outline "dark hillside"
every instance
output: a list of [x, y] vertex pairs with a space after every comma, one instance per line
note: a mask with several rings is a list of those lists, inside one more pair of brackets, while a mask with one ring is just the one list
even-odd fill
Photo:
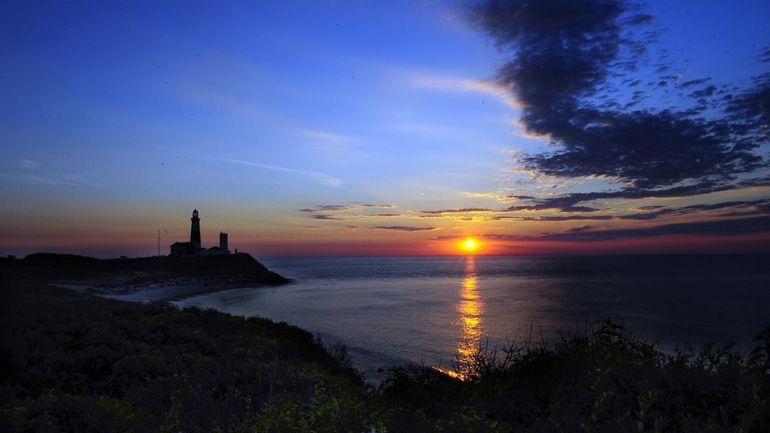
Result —
[[243, 253], [219, 256], [195, 257], [179, 257], [171, 256], [111, 259], [103, 260], [82, 256], [45, 253], [30, 254], [23, 259], [0, 259], [0, 267], [6, 271], [45, 278], [49, 282], [82, 285], [97, 293], [128, 292], [150, 285], [168, 285], [172, 284], [197, 285], [210, 289], [244, 286], [279, 285], [290, 281], [269, 270], [250, 255]]
[[[368, 414], [366, 389], [355, 372], [320, 346], [311, 334], [295, 327], [262, 319], [245, 319], [207, 310], [192, 309], [180, 311], [168, 306], [125, 303], [46, 286], [39, 276], [9, 272], [6, 266], [2, 278], [0, 336], [2, 343], [0, 367], [0, 431], [127, 432], [300, 431], [364, 431]], [[99, 262], [69, 256], [65, 261], [76, 266], [106, 268], [122, 266], [115, 261]], [[248, 257], [234, 259], [247, 264]]]

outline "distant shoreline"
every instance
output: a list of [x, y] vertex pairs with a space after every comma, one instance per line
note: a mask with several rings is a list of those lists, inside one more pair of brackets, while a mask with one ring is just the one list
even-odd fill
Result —
[[292, 281], [270, 270], [246, 253], [217, 256], [191, 257], [178, 257], [168, 256], [137, 258], [103, 259], [67, 254], [37, 253], [27, 256], [23, 259], [3, 258], [1, 263], [8, 269], [44, 278], [49, 285], [120, 300], [151, 302], [168, 302], [186, 297], [228, 289], [246, 287], [274, 286], [286, 284]]
[[168, 285], [150, 284], [143, 286], [121, 287], [111, 289], [62, 283], [50, 283], [49, 286], [59, 288], [72, 290], [84, 294], [90, 294], [119, 301], [145, 303], [171, 303], [195, 296], [209, 294], [226, 290], [246, 288], [260, 288], [271, 287], [275, 285], [238, 283], [228, 284], [224, 283], [212, 284], [191, 281]]

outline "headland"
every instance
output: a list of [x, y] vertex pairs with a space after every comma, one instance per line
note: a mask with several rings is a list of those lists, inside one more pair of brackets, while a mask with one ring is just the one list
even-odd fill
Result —
[[67, 254], [35, 253], [22, 259], [0, 258], [4, 272], [36, 278], [54, 286], [69, 288], [77, 291], [113, 297], [123, 297], [140, 292], [153, 292], [152, 300], [167, 301], [176, 298], [236, 287], [274, 286], [289, 283], [288, 279], [268, 269], [247, 253], [203, 256], [170, 256], [131, 258], [103, 259]]

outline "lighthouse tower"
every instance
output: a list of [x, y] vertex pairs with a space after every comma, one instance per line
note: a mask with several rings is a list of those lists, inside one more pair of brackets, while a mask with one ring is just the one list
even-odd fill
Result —
[[191, 227], [190, 242], [193, 246], [196, 252], [201, 249], [200, 219], [199, 218], [197, 209], [195, 209], [192, 214], [191, 223]]
[[220, 253], [223, 254], [229, 254], [228, 245], [228, 234], [223, 232], [220, 232], [219, 237], [219, 244]]

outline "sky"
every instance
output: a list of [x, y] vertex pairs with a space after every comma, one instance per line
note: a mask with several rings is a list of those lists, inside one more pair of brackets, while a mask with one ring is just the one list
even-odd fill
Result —
[[0, 254], [24, 255], [40, 251], [85, 254], [100, 257], [152, 255], [189, 236], [191, 211], [199, 209], [204, 247], [216, 244], [220, 230], [229, 233], [231, 247], [257, 255], [428, 255], [465, 254], [459, 243], [472, 236], [485, 254], [770, 253], [770, 3], [764, 0], [627, 2], [616, 0], [473, 1], [469, 2], [413, 1], [374, 2], [322, 1], [296, 2], [3, 2], [0, 11]]

